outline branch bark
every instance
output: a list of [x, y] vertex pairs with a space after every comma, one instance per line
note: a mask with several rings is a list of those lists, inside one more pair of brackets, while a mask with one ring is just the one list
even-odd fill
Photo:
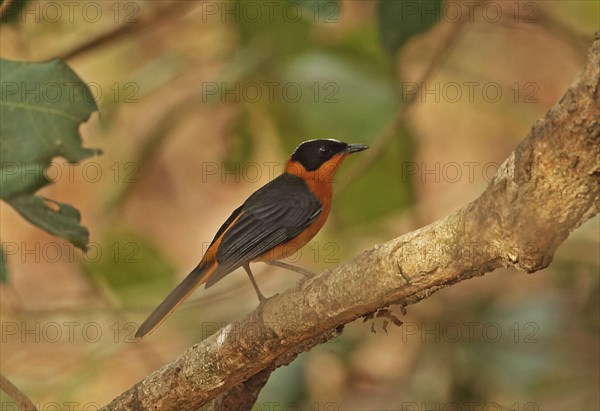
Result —
[[36, 405], [20, 390], [2, 374], [0, 372], [0, 389], [16, 402], [19, 410], [24, 411], [37, 411]]
[[289, 363], [299, 354], [340, 334], [345, 324], [391, 304], [409, 305], [424, 299], [439, 289], [502, 267], [512, 266], [529, 274], [550, 265], [555, 251], [574, 229], [600, 211], [600, 41], [597, 35], [584, 70], [556, 105], [540, 120], [535, 123], [527, 137], [503, 163], [485, 191], [477, 200], [441, 220], [366, 251], [349, 261], [278, 295], [240, 320], [226, 326], [210, 337], [186, 350], [179, 358], [154, 372], [112, 401], [102, 410], [194, 410], [255, 376], [260, 385], [260, 373], [267, 374], [277, 367]]

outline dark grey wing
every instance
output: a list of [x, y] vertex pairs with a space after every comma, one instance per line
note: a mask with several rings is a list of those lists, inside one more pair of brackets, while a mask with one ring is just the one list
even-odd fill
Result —
[[208, 288], [225, 275], [245, 263], [294, 238], [315, 221], [321, 213], [322, 207], [318, 199], [310, 190], [304, 181], [298, 177], [284, 174], [263, 187], [252, 195], [243, 205], [234, 224], [229, 226], [220, 243], [216, 255], [216, 259], [222, 269], [223, 275], [212, 275], [207, 284]]
[[232, 212], [232, 213], [225, 222], [224, 222], [215, 235], [209, 246], [209, 247], [213, 245], [213, 244], [229, 226], [235, 219], [240, 213], [243, 206], [240, 206]]

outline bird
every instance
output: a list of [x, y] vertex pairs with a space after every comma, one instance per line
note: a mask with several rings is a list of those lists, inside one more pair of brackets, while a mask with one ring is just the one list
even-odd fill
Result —
[[316, 139], [302, 142], [287, 159], [283, 173], [257, 190], [239, 207], [235, 209], [217, 232], [198, 265], [176, 286], [139, 327], [135, 335], [138, 339], [153, 331], [198, 287], [204, 283], [207, 289], [236, 269], [243, 267], [249, 277], [261, 305], [266, 299], [260, 291], [250, 269], [249, 263], [262, 262], [297, 271], [307, 276], [312, 276], [309, 271], [278, 261], [286, 257], [290, 250], [296, 251], [308, 243], [319, 231], [327, 220], [332, 202], [332, 184], [335, 175], [345, 158], [354, 153], [369, 149], [365, 144], [350, 144], [332, 139]]

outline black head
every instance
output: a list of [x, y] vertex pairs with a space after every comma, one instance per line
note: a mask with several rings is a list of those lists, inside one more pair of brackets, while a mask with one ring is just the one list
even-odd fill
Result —
[[314, 171], [327, 161], [339, 154], [349, 154], [367, 149], [368, 146], [360, 144], [349, 144], [331, 139], [320, 139], [318, 140], [309, 140], [304, 142], [298, 146], [291, 156], [291, 161], [298, 162], [308, 171]]

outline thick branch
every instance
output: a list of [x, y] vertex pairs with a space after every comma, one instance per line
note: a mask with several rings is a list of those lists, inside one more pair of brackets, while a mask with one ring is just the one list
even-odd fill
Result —
[[586, 68], [557, 104], [532, 129], [527, 137], [501, 166], [485, 192], [476, 200], [450, 216], [362, 253], [354, 259], [303, 283], [270, 300], [243, 319], [224, 327], [215, 334], [190, 348], [177, 359], [151, 374], [115, 399], [104, 410], [195, 409], [262, 371], [266, 372], [291, 361], [300, 353], [339, 334], [345, 324], [390, 304], [414, 304], [442, 288], [504, 266], [513, 266], [525, 272], [533, 272], [549, 266], [556, 249], [575, 228], [598, 213], [600, 205], [600, 41], [596, 40], [591, 50]]

